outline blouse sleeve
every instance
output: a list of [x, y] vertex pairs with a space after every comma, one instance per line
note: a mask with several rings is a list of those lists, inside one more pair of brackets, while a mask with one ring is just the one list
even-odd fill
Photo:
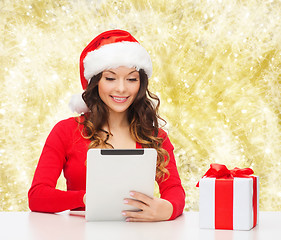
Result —
[[66, 160], [67, 141], [69, 141], [69, 134], [63, 121], [61, 121], [53, 128], [48, 137], [45, 144], [42, 152], [36, 169], [31, 187], [28, 193], [29, 203], [29, 207], [32, 211], [47, 212], [60, 212], [66, 210], [73, 209], [85, 206], [83, 202], [84, 190], [78, 191], [64, 191], [56, 189], [57, 181], [61, 173]]
[[169, 201], [173, 206], [173, 211], [172, 215], [169, 220], [172, 220], [182, 214], [185, 204], [185, 192], [182, 186], [180, 178], [178, 172], [175, 160], [174, 154], [173, 152], [174, 148], [169, 139], [166, 133], [162, 130], [161, 131], [161, 136], [163, 133], [163, 138], [164, 140], [162, 146], [168, 153], [170, 158], [169, 162], [166, 168], [169, 172], [169, 176], [167, 180], [161, 181], [161, 180], [158, 182], [161, 198]]

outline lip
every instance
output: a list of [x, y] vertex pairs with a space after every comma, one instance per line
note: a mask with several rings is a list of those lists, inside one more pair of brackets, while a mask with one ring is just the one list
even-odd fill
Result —
[[119, 96], [114, 96], [110, 95], [110, 96], [114, 102], [118, 103], [122, 103], [126, 102], [129, 97]]

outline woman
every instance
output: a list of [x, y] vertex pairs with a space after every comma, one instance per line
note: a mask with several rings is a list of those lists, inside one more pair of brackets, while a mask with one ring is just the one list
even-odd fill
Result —
[[[58, 123], [53, 129], [47, 139], [40, 158], [29, 193], [29, 206], [32, 211], [49, 212], [58, 212], [70, 209], [81, 210], [85, 208], [86, 170], [85, 163], [88, 148], [114, 148], [118, 149], [147, 148], [155, 148], [158, 152], [156, 178], [160, 190], [161, 198], [151, 198], [139, 192], [131, 192], [132, 199], [124, 199], [124, 203], [142, 209], [138, 212], [125, 211], [121, 213], [126, 217], [126, 221], [160, 221], [174, 219], [183, 212], [185, 194], [177, 170], [173, 152], [173, 147], [166, 133], [158, 127], [158, 117], [159, 100], [157, 96], [148, 91], [148, 78], [152, 73], [152, 66], [150, 58], [145, 49], [128, 32], [120, 30], [111, 30], [101, 34], [91, 41], [81, 54], [80, 61], [80, 75], [82, 86], [85, 91], [82, 95], [74, 97], [70, 104], [72, 110], [83, 114], [76, 118], [69, 118]], [[55, 188], [62, 169], [67, 182], [67, 191], [62, 191]], [[157, 106], [152, 101], [157, 102]]]

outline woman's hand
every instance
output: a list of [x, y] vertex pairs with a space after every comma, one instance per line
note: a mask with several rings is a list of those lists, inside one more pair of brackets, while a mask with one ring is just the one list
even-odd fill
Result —
[[124, 203], [135, 207], [141, 209], [141, 211], [129, 211], [131, 210], [123, 211], [122, 214], [126, 217], [126, 221], [130, 222], [134, 222], [163, 221], [168, 220], [171, 216], [173, 211], [173, 207], [171, 203], [165, 199], [148, 197], [147, 195], [137, 192], [132, 191], [130, 194], [134, 199], [130, 199], [128, 198], [124, 199]]

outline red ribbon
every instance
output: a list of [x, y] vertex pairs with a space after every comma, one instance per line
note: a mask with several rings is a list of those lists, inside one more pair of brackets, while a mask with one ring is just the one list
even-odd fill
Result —
[[[253, 197], [253, 210], [254, 214], [253, 219], [253, 228], [256, 224], [257, 220], [257, 184], [256, 177], [250, 175], [254, 173], [253, 169], [247, 168], [242, 168], [244, 169], [236, 168], [229, 170], [225, 165], [219, 164], [211, 164], [209, 169], [202, 178], [207, 177], [216, 178], [215, 187], [215, 229], [233, 229], [233, 181], [234, 177], [247, 178], [253, 178], [253, 190], [254, 188]], [[196, 186], [197, 188], [199, 185], [199, 181]]]
[[[212, 163], [214, 164], [210, 164], [210, 168], [205, 174], [203, 177], [209, 177], [219, 179], [232, 179], [235, 177], [247, 177], [245, 178], [251, 177], [249, 176], [255, 172], [250, 168], [245, 168], [241, 169], [239, 168], [235, 168], [231, 170], [227, 169], [226, 165], [218, 164]], [[196, 186], [197, 187], [199, 187], [199, 181]]]

